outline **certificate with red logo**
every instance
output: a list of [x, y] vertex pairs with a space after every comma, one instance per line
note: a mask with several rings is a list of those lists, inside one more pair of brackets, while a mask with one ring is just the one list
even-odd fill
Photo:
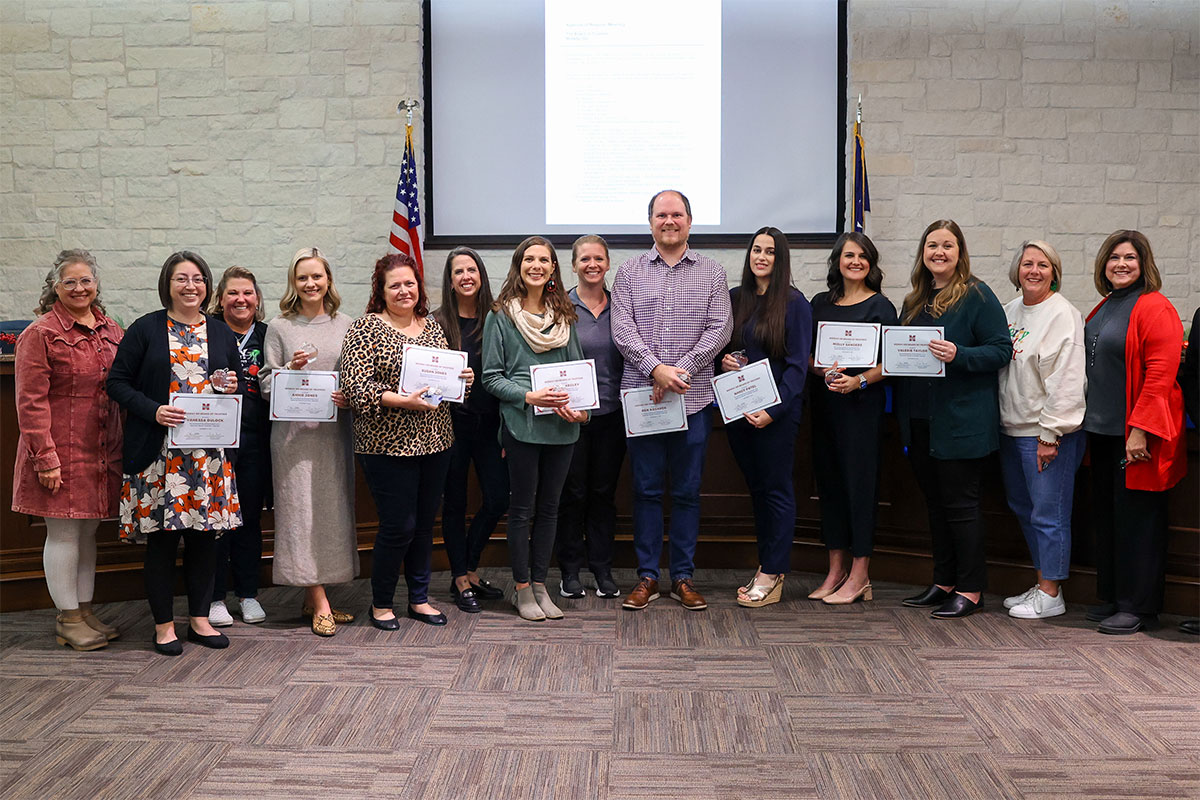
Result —
[[336, 422], [338, 410], [332, 400], [332, 393], [339, 387], [339, 373], [335, 371], [295, 370], [275, 370], [271, 376], [270, 403], [270, 420], [275, 421]]
[[946, 364], [934, 357], [928, 346], [931, 341], [937, 339], [944, 339], [944, 328], [939, 326], [883, 326], [882, 331], [883, 348], [882, 373], [887, 376], [946, 377]]
[[218, 448], [236, 448], [240, 446], [241, 417], [243, 397], [239, 394], [210, 394], [170, 393], [169, 404], [183, 410], [186, 414], [184, 423], [168, 428], [168, 447], [179, 449]]
[[814, 364], [819, 367], [832, 367], [836, 361], [839, 368], [871, 368], [877, 364], [881, 324], [877, 323], [852, 323], [823, 321], [818, 323], [814, 359]]
[[744, 414], [763, 410], [781, 402], [777, 386], [768, 359], [762, 359], [735, 371], [725, 372], [713, 378], [712, 382], [717, 402], [725, 423], [744, 418]]
[[426, 387], [443, 400], [456, 403], [464, 403], [466, 396], [466, 380], [459, 376], [467, 367], [467, 352], [424, 347], [415, 345], [405, 345], [403, 349], [399, 393], [406, 395]]
[[[593, 359], [580, 360], [530, 366], [531, 390], [537, 391], [543, 388], [551, 387], [568, 395], [567, 406], [574, 410], [587, 410], [599, 408], [598, 389], [595, 363]], [[538, 407], [534, 408], [535, 415], [554, 414], [553, 409]]]

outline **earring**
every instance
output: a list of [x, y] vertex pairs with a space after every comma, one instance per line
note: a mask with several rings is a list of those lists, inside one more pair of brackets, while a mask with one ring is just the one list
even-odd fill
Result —
[[552, 292], [556, 291], [556, 282], [554, 278], [551, 278], [548, 282], [546, 286], [547, 291]]

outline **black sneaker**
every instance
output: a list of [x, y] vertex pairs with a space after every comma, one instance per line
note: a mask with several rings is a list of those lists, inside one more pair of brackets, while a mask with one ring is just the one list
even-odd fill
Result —
[[609, 573], [603, 573], [595, 576], [597, 586], [596, 593], [598, 597], [611, 598], [620, 597], [621, 591], [618, 586]]
[[560, 595], [565, 598], [581, 598], [585, 596], [585, 592], [579, 578], [578, 574], [564, 574], [560, 584]]

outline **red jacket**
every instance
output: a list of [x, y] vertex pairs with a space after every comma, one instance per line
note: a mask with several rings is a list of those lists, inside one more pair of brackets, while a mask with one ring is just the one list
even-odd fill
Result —
[[[1183, 329], [1178, 312], [1165, 296], [1156, 291], [1140, 295], [1130, 315], [1125, 344], [1126, 392], [1125, 435], [1135, 426], [1147, 433], [1150, 460], [1130, 462], [1125, 471], [1126, 488], [1134, 490], [1165, 491], [1178, 483], [1186, 473], [1187, 465], [1182, 392], [1177, 381], [1183, 338]], [[1088, 316], [1089, 320], [1106, 301], [1107, 297]]]

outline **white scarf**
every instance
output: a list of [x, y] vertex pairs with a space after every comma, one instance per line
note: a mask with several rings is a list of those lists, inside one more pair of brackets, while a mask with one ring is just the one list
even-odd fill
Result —
[[518, 298], [511, 298], [506, 309], [516, 328], [530, 348], [536, 353], [543, 353], [566, 345], [570, 335], [570, 324], [555, 317], [553, 310], [547, 307], [546, 316], [540, 316], [524, 310]]

